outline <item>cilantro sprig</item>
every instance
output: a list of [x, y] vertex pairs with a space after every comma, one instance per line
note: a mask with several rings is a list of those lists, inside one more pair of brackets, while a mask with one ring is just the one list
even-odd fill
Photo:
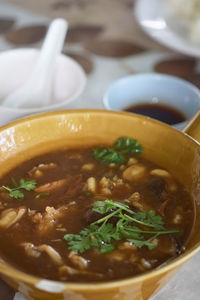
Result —
[[[124, 240], [129, 241], [139, 248], [146, 246], [150, 250], [156, 247], [156, 242], [155, 240], [158, 236], [166, 234], [173, 234], [179, 232], [178, 230], [165, 230], [163, 221], [161, 216], [156, 215], [154, 211], [152, 210], [145, 212], [135, 212], [130, 209], [128, 205], [110, 200], [103, 201], [96, 201], [93, 205], [93, 210], [101, 215], [106, 214], [105, 216], [101, 217], [96, 221], [92, 223], [87, 227], [81, 230], [79, 234], [66, 234], [63, 238], [67, 241], [69, 250], [73, 251], [77, 253], [81, 253], [93, 247], [98, 248], [100, 253], [110, 252], [115, 249], [117, 241]], [[114, 217], [118, 219], [115, 225], [109, 222]]]
[[114, 147], [114, 148], [122, 153], [134, 154], [138, 154], [142, 153], [143, 149], [141, 144], [138, 141], [128, 137], [121, 137], [115, 142]]
[[125, 163], [126, 159], [124, 155], [122, 153], [118, 153], [118, 152], [112, 149], [108, 148], [95, 148], [93, 154], [94, 152], [94, 157], [98, 160], [102, 161], [104, 163], [114, 163], [121, 164]]
[[126, 156], [129, 155], [138, 154], [142, 153], [143, 149], [141, 145], [140, 145], [138, 141], [128, 137], [121, 137], [114, 143], [113, 148], [95, 148], [93, 152], [96, 159], [103, 162], [104, 163], [111, 163], [122, 164], [126, 162], [127, 158]]
[[23, 199], [24, 197], [24, 195], [23, 190], [28, 191], [34, 190], [36, 186], [36, 180], [26, 180], [22, 178], [20, 179], [18, 185], [14, 178], [11, 179], [14, 186], [13, 188], [9, 187], [10, 186], [5, 186], [3, 185], [2, 187], [9, 192], [9, 196], [16, 199]]
[[[152, 227], [155, 229], [159, 230], [163, 230], [165, 228], [163, 227], [164, 223], [162, 217], [155, 214], [155, 211], [152, 210], [144, 212], [135, 212], [131, 210], [127, 204], [111, 201], [113, 200], [107, 200], [103, 201], [98, 201], [94, 202], [93, 206], [93, 210], [101, 214], [104, 214], [114, 209], [113, 213], [111, 213], [107, 216], [105, 218], [107, 221], [107, 217], [115, 216], [123, 219], [129, 222], [134, 222], [145, 226]], [[95, 222], [100, 223], [101, 223], [104, 218], [101, 219]], [[132, 215], [131, 216], [126, 214], [128, 213]]]

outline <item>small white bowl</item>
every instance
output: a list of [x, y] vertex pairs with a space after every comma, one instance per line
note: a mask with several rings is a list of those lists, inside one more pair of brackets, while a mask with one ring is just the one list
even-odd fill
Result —
[[52, 90], [52, 101], [50, 105], [43, 107], [31, 109], [20, 108], [16, 109], [8, 108], [2, 105], [1, 102], [6, 96], [24, 84], [26, 80], [33, 70], [39, 55], [39, 50], [22, 48], [20, 49], [10, 50], [0, 53], [0, 126], [15, 119], [25, 116], [46, 111], [68, 108], [67, 105], [76, 99], [80, 95], [84, 88], [86, 83], [86, 76], [81, 66], [76, 61], [69, 57], [62, 54], [58, 55], [56, 59], [55, 66]]
[[183, 129], [186, 124], [200, 107], [200, 92], [198, 88], [192, 84], [182, 79], [172, 76], [162, 74], [150, 73], [145, 73], [143, 74], [131, 75], [120, 79], [111, 84], [107, 90], [103, 98], [103, 102], [106, 109], [119, 111], [124, 110], [131, 106], [135, 104], [150, 103], [157, 103], [169, 106], [179, 111], [186, 117], [186, 121], [173, 125], [179, 129]]

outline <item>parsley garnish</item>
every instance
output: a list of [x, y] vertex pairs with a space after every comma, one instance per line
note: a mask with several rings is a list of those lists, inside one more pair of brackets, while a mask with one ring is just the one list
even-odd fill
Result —
[[95, 148], [94, 151], [94, 155], [96, 159], [101, 161], [105, 163], [114, 163], [121, 164], [125, 163], [126, 159], [123, 154], [119, 153], [116, 151], [112, 149], [108, 148], [103, 148], [105, 149], [99, 148]]
[[27, 181], [22, 178], [20, 180], [18, 185], [14, 178], [11, 178], [12, 182], [15, 187], [13, 188], [11, 188], [7, 186], [3, 186], [3, 188], [7, 190], [9, 192], [9, 196], [16, 199], [22, 199], [24, 198], [24, 194], [22, 190], [30, 191], [35, 189], [36, 185], [36, 181], [35, 180], [31, 180]]
[[104, 163], [112, 163], [121, 164], [125, 163], [127, 159], [126, 156], [127, 154], [131, 155], [136, 154], [140, 154], [143, 150], [142, 146], [140, 145], [138, 141], [131, 138], [125, 137], [120, 137], [114, 144], [113, 148], [95, 148], [93, 152], [96, 159], [101, 161]]
[[[100, 214], [107, 214], [107, 215], [90, 224], [89, 226], [81, 230], [79, 234], [65, 234], [64, 239], [68, 242], [69, 250], [79, 253], [84, 252], [92, 247], [97, 247], [101, 253], [111, 252], [116, 247], [116, 242], [123, 239], [132, 243], [139, 248], [147, 246], [149, 250], [152, 250], [156, 245], [155, 239], [159, 236], [165, 234], [171, 234], [179, 232], [178, 230], [165, 230], [163, 221], [161, 216], [156, 215], [154, 211], [152, 210], [145, 212], [135, 212], [130, 209], [128, 205], [118, 202], [114, 202], [111, 200], [107, 200], [103, 201], [96, 201], [93, 205], [93, 211], [94, 211]], [[108, 222], [113, 217], [118, 219], [115, 225]]]
[[140, 145], [138, 141], [131, 138], [125, 137], [121, 137], [115, 142], [114, 147], [116, 149], [122, 153], [134, 154], [138, 154], [142, 153], [143, 149], [141, 145]]

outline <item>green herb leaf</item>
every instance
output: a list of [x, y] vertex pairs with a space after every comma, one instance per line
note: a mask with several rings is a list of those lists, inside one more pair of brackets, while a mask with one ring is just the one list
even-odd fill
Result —
[[30, 191], [35, 189], [36, 185], [36, 181], [34, 180], [27, 181], [22, 178], [20, 180], [18, 185], [14, 178], [11, 178], [12, 182], [15, 187], [13, 188], [11, 188], [7, 186], [3, 186], [3, 188], [7, 190], [9, 192], [9, 196], [16, 199], [23, 199], [24, 197], [24, 193], [20, 190], [23, 190]]
[[140, 154], [143, 150], [142, 146], [140, 145], [138, 141], [128, 137], [120, 137], [114, 144], [113, 148], [96, 148], [93, 150], [94, 156], [97, 160], [101, 161], [104, 163], [112, 163], [121, 164], [125, 163], [127, 159], [126, 155]]
[[165, 228], [163, 226], [164, 224], [163, 220], [161, 216], [155, 214], [155, 211], [151, 210], [150, 211], [144, 212], [138, 212], [134, 217], [138, 220], [144, 222], [150, 226], [158, 230], [161, 230]]
[[18, 199], [23, 199], [24, 197], [23, 191], [22, 193], [20, 190], [10, 190], [9, 194], [10, 196], [10, 197]]
[[[108, 200], [94, 202], [93, 206], [93, 210], [101, 215], [106, 214], [105, 216], [101, 217], [96, 221], [92, 223], [77, 234], [67, 234], [63, 237], [68, 243], [69, 250], [81, 253], [93, 247], [98, 248], [100, 253], [104, 253], [112, 251], [116, 247], [116, 242], [123, 239], [132, 242], [136, 247], [140, 248], [146, 246], [151, 251], [156, 245], [155, 239], [160, 235], [167, 234], [171, 234], [179, 232], [178, 230], [173, 230], [165, 231], [163, 225], [163, 221], [161, 217], [156, 215], [154, 211], [140, 212], [135, 212], [130, 209], [128, 205], [119, 202], [115, 202]], [[114, 225], [108, 222], [114, 217], [119, 219]], [[147, 239], [145, 236], [151, 236]], [[145, 228], [150, 227], [150, 230]], [[142, 227], [138, 226], [142, 225]]]
[[112, 244], [102, 244], [100, 249], [100, 253], [103, 253], [101, 254], [111, 252], [115, 249], [115, 246]]
[[107, 164], [111, 163], [122, 164], [126, 161], [124, 155], [112, 149], [108, 148], [95, 148], [93, 154], [94, 152], [94, 157], [98, 160], [99, 160]]
[[134, 154], [138, 154], [142, 153], [143, 149], [141, 145], [140, 145], [138, 141], [128, 137], [121, 137], [116, 141], [114, 145], [114, 149], [115, 149], [121, 152], [122, 153]]
[[145, 241], [133, 239], [128, 239], [129, 242], [133, 243], [136, 247], [141, 248], [145, 246], [147, 246], [149, 250], [153, 250], [156, 246], [156, 243], [153, 241], [145, 240]]
[[35, 189], [36, 185], [36, 181], [34, 180], [26, 181], [22, 178], [21, 178], [19, 183], [19, 187], [17, 188], [24, 189], [27, 191], [30, 191]]
[[125, 207], [129, 207], [125, 204], [123, 204], [118, 202], [114, 202], [111, 200], [105, 199], [107, 200], [101, 201], [97, 201], [93, 203], [93, 211], [97, 212], [101, 214], [103, 214], [111, 210], [112, 209], [116, 209], [116, 204], [118, 204], [118, 207], [124, 208]]
[[88, 236], [82, 236], [82, 232], [80, 232], [80, 235], [70, 234], [64, 236], [64, 238], [67, 242], [68, 240], [69, 250], [76, 252], [74, 253], [80, 253], [84, 252], [89, 249], [91, 248], [90, 237]]

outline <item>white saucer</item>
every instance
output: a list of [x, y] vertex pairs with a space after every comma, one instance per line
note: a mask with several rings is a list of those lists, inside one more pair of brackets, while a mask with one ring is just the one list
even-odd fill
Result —
[[0, 68], [1, 66], [0, 75], [0, 126], [18, 118], [37, 113], [54, 110], [63, 109], [67, 109], [69, 103], [75, 101], [82, 92], [86, 83], [86, 76], [81, 66], [71, 58], [65, 55], [61, 54], [56, 57], [53, 82], [52, 85], [52, 101], [48, 106], [35, 108], [12, 108], [1, 105], [1, 100], [5, 98], [16, 89], [23, 85], [32, 72], [39, 56], [39, 50], [28, 48], [22, 48], [5, 51], [0, 53]]
[[200, 58], [200, 44], [193, 42], [187, 37], [188, 25], [184, 23], [178, 19], [178, 20], [169, 15], [166, 10], [164, 4], [162, 0], [137, 0], [135, 4], [134, 12], [137, 20], [140, 25], [146, 33], [159, 42], [168, 47], [175, 50], [187, 55], [194, 56]]

